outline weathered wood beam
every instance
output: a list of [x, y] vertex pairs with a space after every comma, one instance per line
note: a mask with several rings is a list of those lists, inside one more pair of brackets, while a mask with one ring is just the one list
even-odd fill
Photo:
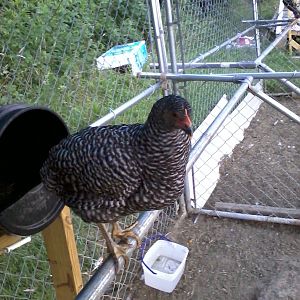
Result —
[[225, 211], [240, 212], [252, 214], [259, 214], [269, 216], [273, 215], [279, 217], [289, 217], [291, 218], [300, 219], [300, 209], [296, 208], [287, 208], [275, 207], [258, 205], [242, 204], [232, 203], [220, 202], [216, 202], [215, 205], [215, 209]]
[[73, 300], [82, 288], [83, 285], [78, 256], [76, 245], [71, 218], [70, 209], [65, 207], [57, 219], [42, 232], [44, 239], [53, 278], [54, 288], [55, 286], [57, 300]]

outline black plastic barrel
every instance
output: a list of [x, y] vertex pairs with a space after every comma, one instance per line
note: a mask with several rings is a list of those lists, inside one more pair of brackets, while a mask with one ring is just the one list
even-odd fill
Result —
[[[40, 176], [39, 172], [42, 165], [48, 155], [50, 148], [58, 143], [58, 142], [69, 134], [67, 127], [61, 118], [55, 113], [47, 108], [27, 105], [25, 104], [13, 104], [0, 107], [0, 226], [11, 233], [22, 235], [29, 235], [38, 232], [44, 228], [56, 218], [64, 205], [56, 199], [50, 199], [46, 200], [52, 202], [36, 210], [31, 208], [29, 215], [26, 218], [26, 224], [22, 224], [24, 217], [20, 218], [21, 211], [15, 211], [7, 217], [6, 212], [30, 190], [40, 184]], [[30, 206], [36, 205], [38, 207], [39, 203], [32, 203], [31, 201]], [[24, 202], [20, 207], [27, 206]]]

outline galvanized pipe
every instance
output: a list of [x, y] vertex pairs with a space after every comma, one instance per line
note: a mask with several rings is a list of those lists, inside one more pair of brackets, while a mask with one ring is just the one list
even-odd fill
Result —
[[139, 102], [144, 98], [151, 95], [153, 93], [161, 87], [162, 82], [157, 82], [157, 83], [151, 86], [138, 95], [128, 101], [114, 110], [111, 110], [111, 112], [93, 123], [90, 125], [91, 127], [100, 126], [107, 124], [109, 122], [114, 119], [119, 115], [127, 110]]
[[242, 20], [242, 23], [250, 23], [255, 25], [266, 24], [271, 24], [282, 23], [282, 22], [286, 23], [294, 21], [296, 19], [284, 19], [280, 20], [274, 19], [255, 19], [253, 20]]
[[[220, 62], [190, 63], [177, 63], [176, 65], [177, 69], [198, 69], [196, 68], [203, 69], [224, 68], [233, 68], [250, 69], [254, 69], [258, 66], [257, 65], [254, 61], [243, 61], [239, 62]], [[150, 68], [154, 69], [158, 69], [160, 64], [156, 63], [150, 63]], [[172, 68], [171, 64], [168, 64], [168, 69]]]
[[191, 202], [190, 189], [189, 184], [188, 171], [185, 178], [185, 182], [183, 196], [184, 200], [187, 213], [189, 213], [192, 209]]
[[[187, 63], [184, 65], [185, 69], [194, 69], [199, 68], [204, 69], [223, 68], [231, 68], [250, 69], [254, 69], [258, 66], [257, 65], [254, 61], [243, 61], [239, 62], [217, 62], [197, 63]], [[178, 63], [178, 68], [182, 69], [182, 64]]]
[[252, 26], [247, 29], [237, 34], [231, 38], [219, 45], [213, 48], [207, 52], [203, 54], [201, 54], [197, 57], [189, 62], [190, 63], [195, 63], [200, 61], [211, 55], [216, 52], [230, 44], [232, 42], [236, 40], [250, 31], [254, 30], [256, 26]]
[[[150, 2], [151, 12], [153, 23], [155, 39], [156, 46], [158, 59], [160, 66], [159, 68], [161, 73], [167, 72], [167, 53], [165, 44], [163, 27], [162, 23], [160, 6], [159, 1], [160, 0], [151, 0]], [[163, 92], [164, 96], [168, 95], [168, 91], [167, 91], [166, 87], [164, 87]]]
[[[257, 57], [259, 57], [261, 53], [260, 35], [259, 29], [257, 26], [255, 29], [255, 35], [256, 51]], [[253, 0], [252, 2], [253, 8], [253, 12], [254, 20], [257, 21], [258, 19], [258, 9], [257, 0]]]
[[272, 98], [263, 92], [259, 90], [253, 86], [250, 85], [248, 88], [249, 92], [258, 97], [286, 116], [300, 125], [300, 117], [281, 104], [276, 101]]
[[[181, 62], [182, 60], [181, 67], [182, 69], [179, 71], [185, 73], [185, 57], [184, 52], [183, 37], [181, 27], [180, 11], [179, 13], [180, 8], [179, 4], [179, 0], [175, 0], [175, 8], [176, 12], [177, 28], [178, 37], [179, 41], [180, 56]], [[186, 84], [184, 84], [184, 87], [186, 87]]]
[[220, 127], [226, 119], [236, 105], [241, 99], [253, 81], [253, 77], [247, 77], [244, 81], [233, 96], [210, 125], [193, 147], [187, 165], [186, 169], [187, 173], [190, 171], [195, 163], [215, 134]]
[[280, 27], [280, 26], [282, 27], [287, 25], [287, 23], [285, 22], [281, 23], [269, 24], [265, 24], [257, 25], [256, 28], [263, 28], [276, 27]]
[[202, 209], [196, 209], [192, 212], [195, 214], [210, 215], [208, 216], [222, 217], [235, 219], [242, 220], [255, 221], [264, 222], [275, 223], [291, 225], [300, 225], [300, 220], [298, 219], [293, 219], [278, 217], [267, 216], [259, 215], [255, 215], [242, 213], [230, 212], [214, 210]]
[[160, 72], [163, 72], [164, 60], [162, 53], [162, 48], [160, 40], [160, 36], [158, 22], [156, 12], [156, 8], [155, 1], [148, 1], [151, 12], [152, 23], [154, 28], [154, 39], [157, 52], [157, 57], [159, 65]]
[[[115, 264], [113, 259], [110, 255], [102, 265], [98, 268], [96, 272], [89, 280], [80, 292], [75, 299], [78, 300], [94, 300], [99, 299], [105, 292], [109, 287], [112, 282], [115, 278], [116, 274], [115, 269]], [[138, 218], [138, 222], [133, 231], [136, 234], [141, 238], [145, 236], [159, 215], [160, 211], [156, 210], [157, 211], [146, 212], [142, 213]], [[131, 256], [136, 247], [136, 240], [130, 239], [132, 247], [128, 249], [127, 254]], [[120, 266], [123, 267], [124, 263], [124, 259], [120, 256], [119, 261]]]
[[[155, 29], [158, 33], [158, 40], [161, 46], [161, 52], [163, 65], [161, 66], [160, 70], [165, 70], [163, 71], [167, 72], [167, 63], [168, 65], [167, 53], [164, 35], [164, 30], [161, 13], [160, 4], [159, 0], [151, 0], [151, 3], [153, 3], [155, 15], [155, 17], [154, 17], [157, 21], [157, 23], [153, 24]], [[166, 96], [169, 94], [167, 81], [168, 80], [164, 79], [162, 85], [162, 91], [164, 96]]]
[[237, 82], [242, 80], [250, 76], [256, 79], [267, 79], [290, 78], [300, 78], [300, 72], [295, 71], [293, 72], [287, 72], [265, 73], [260, 73], [256, 72], [250, 73], [237, 73], [217, 74], [213, 74], [209, 75], [205, 74], [175, 74], [169, 73], [161, 74], [163, 73], [142, 72], [137, 75], [142, 78], [162, 79], [163, 78], [180, 81], [209, 81], [232, 82]]
[[291, 30], [294, 25], [296, 24], [297, 20], [295, 20], [290, 24], [285, 27], [285, 28], [277, 38], [267, 47], [255, 61], [258, 64], [260, 64], [265, 57], [274, 49], [281, 40], [285, 37], [289, 30]]
[[[278, 78], [279, 81], [286, 86], [291, 90], [293, 91], [298, 95], [300, 95], [300, 88], [298, 87], [294, 84], [289, 81], [285, 78]], [[275, 71], [265, 64], [264, 63], [260, 63], [259, 67], [265, 71], [274, 73]]]
[[161, 44], [161, 47], [163, 59], [163, 68], [166, 72], [168, 63], [167, 58], [167, 52], [166, 47], [164, 34], [164, 30], [161, 13], [160, 4], [159, 0], [151, 0], [152, 3], [153, 1], [155, 8], [155, 10], [157, 21], [156, 27], [157, 26], [159, 27], [155, 30], [157, 30], [159, 34], [159, 40]]
[[161, 79], [167, 79], [181, 81], [219, 81], [232, 82], [237, 81], [232, 77], [234, 76], [221, 75], [221, 77], [218, 73], [218, 76], [212, 75], [186, 74], [182, 74], [176, 73], [178, 74], [166, 73], [164, 74], [162, 73], [142, 72], [137, 74], [138, 77], [142, 78]]
[[[284, 5], [283, 0], [280, 0], [279, 2], [278, 9], [277, 20], [281, 20], [283, 19], [284, 11], [285, 3]], [[275, 31], [276, 36], [277, 35], [281, 33], [282, 29], [283, 26], [278, 26]], [[289, 1], [291, 0], [287, 0]]]
[[[168, 37], [171, 66], [172, 73], [176, 74], [177, 72], [177, 66], [176, 53], [175, 49], [176, 49], [174, 33], [173, 26], [174, 26], [172, 14], [171, 2], [170, 0], [166, 0], [165, 2], [167, 21]], [[177, 94], [177, 84], [174, 80], [172, 83], [173, 87], [173, 94]], [[168, 65], [167, 63], [167, 69], [168, 67], [169, 63]]]

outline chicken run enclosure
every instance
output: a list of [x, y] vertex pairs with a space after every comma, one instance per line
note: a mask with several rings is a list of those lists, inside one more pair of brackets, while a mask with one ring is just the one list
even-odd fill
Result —
[[[292, 131], [299, 131], [300, 117], [298, 112], [288, 105], [289, 101], [300, 101], [300, 67], [299, 44], [300, 28], [294, 14], [280, 0], [173, 0], [119, 1], [115, 0], [93, 1], [4, 1], [0, 5], [0, 80], [1, 88], [0, 105], [21, 103], [49, 108], [61, 117], [72, 133], [86, 126], [144, 122], [153, 103], [163, 95], [174, 93], [182, 95], [191, 103], [194, 134], [188, 165], [184, 195], [173, 206], [161, 211], [151, 211], [123, 218], [121, 224], [126, 225], [138, 219], [135, 231], [141, 238], [167, 234], [181, 215], [195, 216], [202, 214], [221, 217], [296, 225], [300, 225], [299, 200], [300, 191], [299, 178], [299, 149], [293, 144], [286, 145], [279, 129], [282, 123], [288, 123]], [[105, 244], [96, 225], [84, 222], [65, 208], [57, 219], [41, 232], [25, 237], [1, 233], [0, 278], [0, 299], [128, 299], [135, 279], [141, 275], [140, 253], [133, 248], [129, 250], [131, 256], [128, 268], [116, 275], [112, 258], [107, 257]], [[244, 138], [244, 133], [256, 125], [251, 120], [266, 106], [271, 107], [279, 116], [270, 129], [277, 137], [271, 141], [271, 131], [265, 132], [263, 144], [268, 145], [275, 159], [252, 143], [243, 148], [237, 146]], [[254, 150], [253, 159], [245, 164], [246, 168], [226, 174], [226, 164], [237, 147], [241, 154]], [[123, 58], [103, 56], [110, 48], [140, 41], [137, 54]], [[217, 191], [219, 201], [211, 201], [210, 196], [219, 184], [226, 187], [226, 192]], [[1, 201], [5, 200], [4, 174], [1, 170], [0, 185]], [[141, 53], [148, 58], [142, 62], [137, 58]], [[22, 148], [14, 152], [22, 157]], [[290, 1], [297, 8], [297, 1]]]

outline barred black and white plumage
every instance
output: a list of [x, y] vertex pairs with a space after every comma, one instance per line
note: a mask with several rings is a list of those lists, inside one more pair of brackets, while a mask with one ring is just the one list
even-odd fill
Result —
[[54, 192], [63, 202], [74, 210], [84, 221], [98, 223], [115, 222], [119, 217], [137, 212], [163, 208], [176, 201], [183, 191], [186, 164], [188, 159], [190, 145], [191, 125], [190, 117], [191, 109], [187, 101], [179, 96], [170, 95], [158, 100], [154, 105], [145, 124], [120, 125], [95, 127], [89, 127], [67, 138], [51, 149], [49, 156], [41, 170], [42, 181], [48, 190]]

